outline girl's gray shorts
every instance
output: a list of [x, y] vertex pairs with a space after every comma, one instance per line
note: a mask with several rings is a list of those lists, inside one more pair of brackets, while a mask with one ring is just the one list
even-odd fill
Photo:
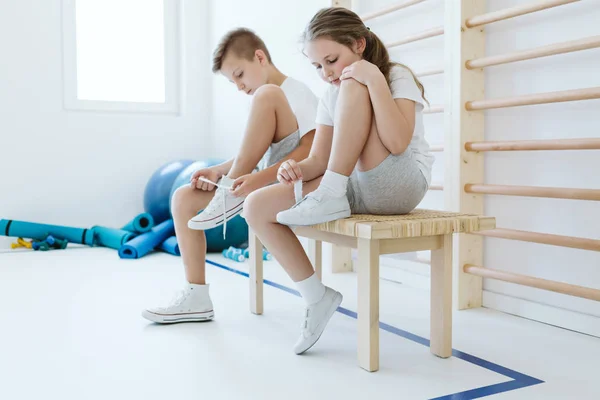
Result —
[[352, 214], [377, 214], [382, 215], [407, 214], [417, 207], [424, 197], [428, 189], [428, 184], [416, 161], [410, 148], [401, 155], [390, 155], [376, 167], [368, 171], [362, 172], [355, 168], [349, 179], [347, 194]]

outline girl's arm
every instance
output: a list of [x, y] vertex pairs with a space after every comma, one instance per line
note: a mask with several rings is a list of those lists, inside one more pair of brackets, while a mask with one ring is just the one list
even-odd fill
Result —
[[394, 155], [400, 155], [407, 149], [412, 139], [415, 123], [415, 102], [407, 99], [393, 99], [388, 85], [383, 75], [379, 74], [367, 85], [374, 113], [374, 117], [379, 136], [384, 146]]
[[333, 126], [317, 124], [315, 137], [309, 156], [298, 164], [302, 172], [303, 181], [310, 181], [323, 175], [326, 171], [332, 146], [333, 132]]

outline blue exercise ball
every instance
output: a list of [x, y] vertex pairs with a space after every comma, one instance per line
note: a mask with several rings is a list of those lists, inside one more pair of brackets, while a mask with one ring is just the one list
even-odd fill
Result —
[[153, 173], [146, 185], [145, 189], [143, 202], [145, 211], [151, 214], [156, 224], [159, 224], [167, 219], [171, 218], [170, 209], [170, 196], [173, 183], [180, 173], [188, 166], [193, 163], [193, 160], [179, 160], [164, 164]]
[[[248, 239], [248, 226], [244, 218], [238, 215], [227, 222], [226, 238], [223, 237], [224, 225], [205, 231], [207, 246], [207, 252], [219, 252], [232, 246], [237, 247], [247, 243]], [[206, 168], [220, 164], [226, 160], [219, 159], [207, 159], [194, 162], [182, 170], [174, 181], [171, 190], [169, 198], [172, 199], [174, 192], [180, 187], [189, 184], [192, 174], [199, 169]]]

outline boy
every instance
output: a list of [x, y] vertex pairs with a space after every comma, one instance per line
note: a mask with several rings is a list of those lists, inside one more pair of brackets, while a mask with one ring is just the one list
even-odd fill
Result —
[[[214, 318], [214, 312], [205, 278], [206, 237], [203, 231], [219, 226], [242, 211], [245, 198], [253, 191], [277, 181], [277, 170], [284, 161], [290, 159], [300, 161], [308, 156], [314, 138], [316, 113], [318, 99], [306, 85], [280, 72], [275, 66], [263, 41], [251, 30], [240, 28], [229, 32], [224, 36], [213, 53], [213, 72], [220, 72], [240, 90], [253, 97], [250, 113], [241, 146], [236, 157], [220, 165], [196, 171], [191, 178], [190, 186], [181, 187], [174, 193], [171, 204], [175, 227], [188, 284], [176, 299], [168, 306], [143, 310], [142, 317], [158, 323], [168, 323], [210, 320]], [[215, 185], [200, 178], [219, 184], [215, 191]], [[252, 173], [258, 165], [259, 172]]]

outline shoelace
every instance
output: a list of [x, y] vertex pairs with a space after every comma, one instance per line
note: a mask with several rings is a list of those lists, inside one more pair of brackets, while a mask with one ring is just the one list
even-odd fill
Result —
[[227, 217], [226, 208], [226, 197], [224, 194], [224, 190], [231, 190], [232, 187], [224, 185], [219, 184], [211, 181], [203, 177], [200, 177], [199, 180], [215, 185], [218, 188], [215, 194], [215, 198], [213, 203], [212, 201], [206, 211], [212, 211], [217, 206], [212, 205], [218, 203], [218, 199], [217, 196], [220, 196], [222, 199], [222, 203], [224, 219], [223, 237], [225, 240], [226, 236]]

